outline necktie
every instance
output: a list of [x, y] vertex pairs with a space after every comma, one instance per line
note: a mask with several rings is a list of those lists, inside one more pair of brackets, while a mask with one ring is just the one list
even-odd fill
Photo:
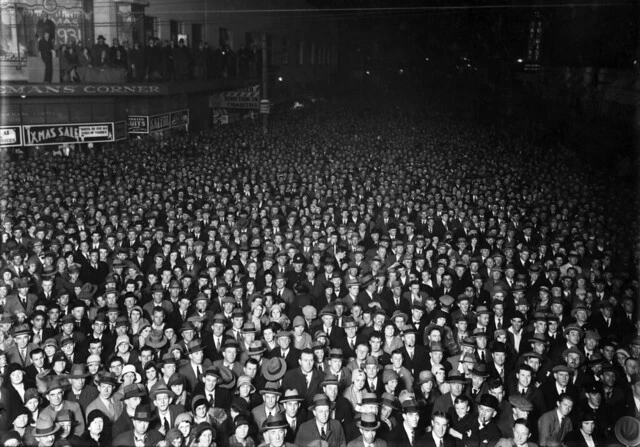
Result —
[[480, 351], [479, 355], [482, 362], [483, 360], [483, 363], [485, 359], [484, 355], [484, 351]]
[[412, 429], [409, 434], [409, 441], [412, 446], [414, 445], [415, 439], [415, 431]]
[[294, 418], [292, 419], [291, 420], [291, 424], [290, 424], [292, 431], [295, 431], [296, 427], [296, 419]]
[[321, 430], [321, 436], [322, 440], [326, 440], [327, 436], [326, 432], [326, 428], [324, 425]]
[[213, 399], [213, 394], [209, 394], [208, 397], [208, 401], [211, 406], [213, 406], [214, 398]]
[[198, 380], [201, 380], [202, 378], [202, 370], [200, 365], [198, 365], [197, 368]]
[[169, 424], [167, 418], [165, 418], [167, 417], [163, 418], [163, 428], [165, 435], [169, 430]]
[[561, 390], [561, 394], [564, 394], [566, 392], [565, 388], [562, 388]]
[[220, 349], [220, 344], [219, 337], [215, 337], [215, 343], [216, 351], [219, 351]]
[[502, 318], [499, 318], [498, 320], [497, 329], [502, 329]]
[[370, 382], [370, 387], [372, 392], [375, 392], [375, 384], [372, 380], [372, 382]]
[[354, 348], [354, 340], [352, 339], [349, 340], [350, 349], [353, 350]]
[[115, 416], [114, 412], [114, 408], [112, 403], [110, 401], [106, 401], [105, 404], [107, 408], [107, 412], [108, 411], [110, 416], [113, 417]]

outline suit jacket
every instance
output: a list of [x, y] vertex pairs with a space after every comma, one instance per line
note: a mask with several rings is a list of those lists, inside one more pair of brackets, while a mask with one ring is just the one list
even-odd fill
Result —
[[[388, 433], [387, 440], [389, 447], [411, 447], [410, 441], [402, 422], [399, 422], [397, 426], [392, 430]], [[416, 438], [414, 441], [413, 446], [422, 446], [425, 436], [420, 436], [418, 430], [416, 430]]]
[[32, 314], [37, 297], [35, 294], [29, 293], [27, 295], [26, 305], [23, 305], [19, 298], [17, 294], [13, 294], [8, 296], [5, 303], [4, 310], [5, 312], [15, 316], [21, 313], [23, 313], [28, 316]]
[[[551, 380], [543, 383], [538, 390], [539, 394], [541, 394], [544, 400], [545, 404], [543, 411], [546, 412], [550, 411], [556, 408], [559, 395], [557, 389], [555, 385], [555, 380]], [[578, 401], [578, 391], [575, 386], [571, 383], [569, 383], [566, 388], [566, 392], [572, 397], [574, 402], [577, 403]]]
[[[414, 443], [414, 446], [429, 447], [436, 447], [435, 441], [431, 433], [426, 433], [417, 439], [417, 442]], [[443, 447], [455, 447], [455, 439], [449, 435], [445, 434], [440, 445]]]
[[6, 352], [7, 364], [13, 363], [17, 363], [23, 367], [27, 367], [32, 364], [30, 356], [31, 351], [39, 347], [33, 343], [29, 343], [26, 348], [26, 357], [24, 360], [21, 355], [18, 348], [15, 344], [10, 348]]
[[134, 426], [131, 418], [125, 409], [113, 425], [111, 433], [112, 439], [114, 439], [121, 434], [134, 429]]
[[297, 413], [296, 418], [296, 426], [294, 431], [290, 426], [286, 429], [285, 441], [288, 443], [292, 443], [294, 442], [298, 432], [302, 424], [308, 420], [308, 413], [304, 408], [300, 407]]
[[[63, 400], [61, 410], [69, 410], [73, 413], [76, 424], [73, 429], [73, 434], [80, 437], [85, 431], [85, 420], [80, 407], [77, 403]], [[38, 421], [44, 422], [45, 427], [49, 424], [54, 424], [58, 411], [55, 411], [50, 405], [39, 412]]]
[[[121, 434], [112, 441], [112, 447], [130, 447], [135, 445], [134, 435], [134, 431], [131, 430]], [[155, 447], [159, 441], [163, 440], [164, 436], [159, 432], [157, 430], [149, 429], [146, 434], [145, 442], [145, 446], [150, 447]]]
[[[297, 349], [290, 345], [287, 355], [284, 359], [286, 363], [288, 371], [293, 370], [299, 367], [299, 362], [301, 351]], [[271, 351], [271, 357], [278, 357], [283, 358], [281, 348], [278, 346]]]
[[224, 364], [224, 360], [217, 360], [213, 362], [213, 366], [220, 368], [226, 368], [230, 370], [236, 377], [238, 377], [244, 374], [242, 365], [237, 361], [233, 362], [232, 368], [227, 368]]
[[567, 434], [573, 430], [573, 426], [570, 418], [566, 417], [561, 427], [557, 414], [557, 410], [555, 407], [554, 409], [543, 414], [538, 421], [539, 443], [541, 446], [545, 446], [548, 438], [551, 438], [559, 441], [563, 441]]
[[[184, 411], [184, 407], [177, 405], [170, 405], [168, 409], [170, 416], [170, 428], [175, 428], [175, 421], [178, 415], [179, 415]], [[160, 431], [163, 423], [160, 419], [158, 410], [156, 408], [155, 414], [155, 418], [150, 425], [150, 429]]]
[[334, 419], [341, 423], [341, 424], [348, 421], [352, 420], [354, 416], [353, 413], [353, 409], [350, 402], [346, 398], [339, 394], [336, 398], [335, 402], [334, 411], [335, 412]]
[[[223, 408], [228, 405], [229, 402], [231, 402], [231, 398], [229, 390], [223, 388], [217, 385], [214, 390], [214, 406]], [[200, 382], [196, 387], [191, 396], [201, 395], [205, 396], [208, 400], [208, 397], [204, 386], [204, 382]]]
[[96, 397], [88, 406], [86, 410], [88, 415], [92, 410], [97, 409], [103, 412], [109, 419], [111, 423], [115, 422], [121, 415], [123, 410], [123, 406], [122, 402], [112, 397], [111, 400], [113, 407], [113, 412], [110, 412], [105, 405], [100, 397]]
[[438, 397], [434, 402], [432, 414], [438, 411], [442, 411], [446, 413], [450, 413], [450, 411], [453, 407], [453, 402], [452, 397], [450, 392], [445, 394]]
[[314, 369], [312, 372], [312, 377], [309, 385], [307, 388], [306, 378], [303, 374], [300, 367], [287, 372], [284, 377], [283, 383], [287, 383], [287, 388], [292, 388], [297, 390], [299, 394], [305, 397], [305, 408], [308, 408], [310, 404], [312, 404], [314, 395], [318, 393], [320, 389], [320, 384], [324, 376], [320, 371]]
[[220, 351], [216, 350], [215, 344], [212, 332], [207, 332], [202, 338], [203, 343], [205, 347], [204, 351], [206, 359], [210, 359], [212, 362], [223, 358], [222, 353], [222, 347], [225, 341], [234, 338], [224, 333], [221, 335]]
[[65, 394], [64, 399], [70, 402], [75, 402], [79, 404], [86, 417], [87, 413], [87, 409], [90, 404], [100, 395], [96, 387], [92, 385], [85, 385], [85, 386], [79, 396], [78, 400], [70, 387]]
[[[190, 362], [189, 362], [183, 366], [179, 369], [179, 373], [184, 376], [187, 382], [187, 389], [189, 392], [193, 392], [200, 381], [198, 379], [195, 372], [192, 367]], [[205, 358], [201, 366], [203, 375], [206, 369], [213, 365], [209, 359]]]
[[[364, 442], [362, 436], [360, 436], [347, 444], [347, 447], [364, 447]], [[386, 441], [385, 440], [376, 438], [374, 442], [373, 447], [387, 447], [388, 445]]]
[[403, 358], [403, 366], [413, 373], [414, 381], [418, 380], [420, 372], [424, 370], [429, 368], [429, 359], [426, 348], [422, 346], [416, 344], [414, 347], [414, 352], [413, 359], [411, 359], [408, 353], [406, 346], [403, 346], [402, 350]]
[[478, 421], [476, 420], [471, 432], [471, 436], [464, 436], [465, 440], [471, 439], [472, 443], [479, 446], [488, 447], [494, 447], [501, 437], [502, 436], [495, 420], [491, 421], [480, 430]]
[[[321, 439], [316, 422], [315, 418], [302, 424], [296, 436], [295, 444], [299, 446], [305, 446], [311, 444], [311, 442]], [[346, 440], [342, 426], [337, 420], [329, 419], [327, 423], [327, 435], [326, 440], [329, 446], [330, 447], [346, 447]]]
[[[254, 421], [258, 427], [262, 427], [263, 422], [265, 421], [267, 417], [265, 404], [264, 403], [252, 409], [251, 411]], [[283, 407], [279, 404], [277, 404], [274, 410], [275, 414], [279, 413], [279, 412], [283, 411]], [[297, 423], [297, 429], [301, 424], [302, 423]]]

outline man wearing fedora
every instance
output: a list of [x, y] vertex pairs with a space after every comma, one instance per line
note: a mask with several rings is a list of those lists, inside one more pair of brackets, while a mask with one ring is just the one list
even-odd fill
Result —
[[223, 367], [210, 366], [205, 371], [202, 379], [195, 388], [192, 395], [203, 395], [207, 400], [211, 408], [215, 407], [224, 408], [230, 401], [231, 397], [229, 391], [229, 386], [233, 387], [236, 378], [231, 371]]
[[66, 400], [78, 403], [85, 414], [88, 414], [86, 410], [88, 407], [99, 395], [97, 388], [92, 384], [87, 384], [87, 378], [91, 375], [87, 370], [86, 365], [82, 364], [73, 364], [70, 369], [68, 377], [71, 386], [66, 391], [64, 395]]
[[537, 390], [538, 395], [533, 400], [544, 402], [543, 412], [546, 412], [556, 408], [556, 404], [560, 395], [568, 394], [575, 403], [577, 401], [578, 391], [571, 379], [574, 372], [572, 369], [565, 365], [558, 365], [552, 368], [553, 380], [546, 380]]
[[198, 384], [202, 381], [204, 370], [212, 366], [211, 360], [204, 358], [204, 354], [203, 352], [204, 348], [200, 340], [194, 340], [188, 344], [186, 351], [190, 360], [179, 369], [179, 373], [185, 377], [188, 385], [188, 391], [193, 393]]
[[388, 433], [387, 440], [389, 447], [417, 447], [423, 445], [425, 436], [418, 430], [420, 415], [420, 408], [414, 399], [408, 399], [402, 402], [402, 419], [400, 423]]
[[33, 436], [37, 443], [37, 447], [52, 447], [56, 441], [57, 435], [60, 430], [60, 425], [54, 421], [44, 420], [40, 420], [36, 422], [36, 426], [33, 432]]
[[286, 432], [285, 441], [293, 443], [302, 424], [308, 420], [307, 412], [301, 405], [304, 399], [295, 389], [287, 389], [284, 394], [280, 399], [279, 403], [284, 407], [284, 413], [289, 427]]
[[293, 346], [291, 346], [291, 341], [292, 335], [290, 331], [282, 330], [276, 334], [276, 339], [278, 346], [272, 350], [270, 355], [272, 358], [276, 357], [284, 359], [287, 365], [287, 370], [293, 370], [298, 367], [301, 353], [301, 351]]
[[155, 409], [153, 413], [154, 419], [150, 427], [165, 436], [171, 428], [175, 428], [175, 422], [178, 415], [184, 412], [184, 408], [178, 405], [172, 404], [175, 395], [166, 385], [161, 383], [152, 390], [149, 396], [150, 401], [154, 403]]
[[124, 387], [123, 391], [123, 395], [120, 399], [123, 403], [124, 408], [122, 413], [112, 426], [112, 439], [114, 439], [121, 434], [134, 429], [133, 419], [136, 409], [140, 404], [143, 397], [146, 397], [146, 393], [143, 386], [139, 384], [132, 384]]
[[155, 447], [157, 443], [164, 439], [164, 436], [158, 431], [150, 428], [150, 424], [154, 419], [154, 415], [151, 409], [148, 405], [138, 405], [132, 419], [134, 428], [119, 435], [112, 441], [112, 447], [129, 447], [142, 445], [146, 447]]
[[283, 383], [292, 388], [296, 389], [300, 395], [305, 396], [305, 403], [307, 407], [313, 402], [313, 398], [320, 388], [320, 384], [324, 376], [324, 374], [314, 368], [314, 352], [310, 349], [306, 349], [301, 351], [299, 362], [299, 367], [293, 370], [288, 370], [284, 377]]
[[464, 438], [468, 443], [469, 441], [478, 445], [485, 445], [488, 447], [493, 447], [501, 437], [501, 433], [495, 420], [494, 419], [497, 414], [500, 404], [497, 398], [490, 394], [483, 394], [480, 399], [477, 409], [477, 418], [470, 431], [464, 434]]
[[264, 442], [260, 447], [294, 447], [304, 445], [302, 444], [293, 444], [286, 441], [286, 436], [289, 426], [283, 413], [278, 413], [278, 414], [270, 416], [264, 421], [261, 427], [261, 431], [264, 438]]
[[30, 293], [29, 294], [30, 282], [28, 278], [21, 278], [14, 280], [14, 287], [18, 291], [7, 296], [4, 307], [4, 311], [17, 318], [18, 322], [26, 322], [33, 311], [37, 298], [36, 294]]
[[381, 425], [373, 413], [363, 413], [359, 421], [355, 423], [360, 432], [361, 436], [353, 440], [347, 444], [347, 447], [386, 447], [387, 443], [385, 440], [377, 438], [377, 431]]
[[424, 346], [417, 344], [417, 337], [418, 331], [413, 325], [405, 325], [402, 329], [402, 339], [404, 343], [402, 350], [404, 359], [403, 366], [408, 369], [412, 373], [414, 380], [417, 380], [421, 371], [428, 369], [429, 362], [427, 354], [427, 350]]
[[316, 394], [310, 407], [313, 413], [314, 418], [302, 424], [296, 436], [295, 444], [300, 446], [309, 445], [312, 441], [321, 440], [326, 441], [329, 447], [346, 447], [346, 442], [342, 425], [334, 419], [330, 418], [332, 403], [325, 394]]
[[260, 427], [263, 423], [270, 415], [274, 415], [282, 411], [282, 407], [279, 402], [282, 393], [278, 384], [273, 382], [267, 382], [264, 388], [258, 391], [263, 397], [264, 402], [251, 410], [252, 415], [255, 422]]
[[467, 390], [467, 395], [472, 399], [474, 407], [478, 403], [482, 395], [488, 392], [488, 385], [487, 380], [489, 377], [489, 373], [486, 366], [481, 363], [475, 363], [473, 367], [470, 372], [471, 379], [471, 383]]
[[63, 410], [68, 410], [72, 412], [74, 419], [77, 423], [73, 429], [73, 434], [80, 437], [85, 431], [85, 419], [81, 408], [79, 404], [75, 402], [71, 402], [63, 398], [66, 385], [62, 379], [56, 377], [47, 382], [44, 394], [50, 404], [40, 411], [37, 422], [54, 424], [57, 413]]
[[105, 432], [110, 433], [113, 423], [121, 416], [123, 409], [122, 402], [114, 398], [114, 393], [119, 384], [114, 374], [109, 372], [100, 372], [97, 377], [97, 385], [99, 394], [97, 398], [88, 405], [87, 410], [87, 414], [96, 409], [101, 411], [106, 417], [104, 421], [105, 425]]
[[336, 420], [343, 424], [353, 419], [353, 409], [349, 401], [341, 394], [339, 394], [339, 390], [344, 389], [340, 387], [340, 381], [336, 375], [329, 373], [325, 375], [321, 385], [324, 393], [332, 403], [331, 418]]
[[446, 381], [450, 386], [450, 391], [436, 398], [434, 402], [433, 409], [434, 413], [439, 411], [451, 415], [451, 413], [454, 409], [455, 399], [463, 393], [466, 385], [468, 384], [468, 380], [456, 371], [450, 371]]
[[222, 348], [223, 358], [219, 360], [213, 361], [213, 366], [219, 368], [225, 368], [232, 372], [237, 378], [243, 374], [243, 368], [241, 364], [237, 360], [239, 345], [232, 339], [226, 341]]
[[31, 338], [31, 332], [27, 324], [21, 324], [14, 328], [13, 336], [16, 343], [6, 351], [6, 358], [8, 363], [16, 363], [23, 367], [27, 367], [32, 364], [30, 355], [31, 351], [39, 347], [35, 344], [30, 342]]
[[214, 315], [213, 319], [211, 321], [211, 330], [204, 331], [202, 341], [205, 346], [205, 355], [207, 359], [214, 361], [222, 359], [222, 347], [227, 340], [234, 338], [224, 333], [227, 321], [223, 314], [218, 313]]

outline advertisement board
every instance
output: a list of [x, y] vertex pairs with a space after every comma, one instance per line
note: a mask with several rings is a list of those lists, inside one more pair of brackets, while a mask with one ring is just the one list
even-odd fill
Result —
[[0, 147], [5, 147], [22, 146], [22, 137], [21, 126], [2, 126], [0, 129]]
[[171, 112], [171, 127], [177, 127], [189, 124], [189, 109], [185, 109], [179, 111]]
[[124, 121], [114, 122], [114, 140], [117, 141], [125, 140], [126, 139], [128, 135], [127, 128], [127, 122]]
[[47, 125], [33, 125], [23, 126], [23, 144], [26, 146], [34, 146], [55, 145], [67, 143], [111, 142], [114, 141], [114, 123], [87, 123], [83, 124]]
[[171, 128], [171, 113], [166, 113], [164, 114], [155, 115], [149, 117], [149, 132], [159, 131]]
[[128, 132], [131, 134], [149, 134], [149, 117], [140, 115], [129, 115], [127, 118], [127, 122]]
[[209, 105], [212, 108], [225, 108], [248, 109], [260, 109], [260, 89], [259, 85], [244, 88], [212, 95], [210, 96]]
[[184, 126], [189, 124], [189, 110], [187, 109], [151, 116], [141, 115], [129, 115], [127, 123], [128, 133], [133, 134], [147, 134], [151, 132], [160, 131], [176, 127]]

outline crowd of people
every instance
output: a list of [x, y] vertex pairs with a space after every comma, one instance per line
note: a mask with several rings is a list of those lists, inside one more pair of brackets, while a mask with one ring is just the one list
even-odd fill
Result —
[[122, 74], [118, 80], [134, 82], [150, 81], [154, 82], [200, 80], [209, 80], [223, 78], [241, 78], [256, 77], [261, 65], [261, 54], [249, 45], [243, 44], [237, 52], [225, 45], [216, 49], [210, 48], [208, 42], [199, 41], [191, 48], [182, 38], [160, 40], [156, 37], [150, 37], [145, 46], [135, 41], [132, 46], [127, 42], [121, 42], [115, 37], [109, 47], [103, 35], [99, 35], [96, 43], [89, 47], [79, 42], [61, 45], [54, 49], [51, 33], [44, 31], [38, 43], [38, 51], [46, 67], [45, 82], [52, 82], [53, 52], [60, 59], [60, 82], [67, 83], [89, 82], [97, 71], [109, 71]]
[[276, 116], [267, 138], [249, 122], [197, 134], [137, 140], [91, 152], [56, 158], [42, 152], [26, 160], [4, 161], [0, 190], [1, 251], [0, 318], [0, 443], [5, 446], [279, 446], [380, 447], [572, 446], [635, 445], [640, 444], [640, 327], [637, 310], [638, 280], [637, 202], [632, 192], [610, 183], [606, 175], [578, 164], [577, 155], [563, 150], [531, 147], [519, 136], [433, 114], [402, 113], [390, 106], [371, 111], [336, 103], [317, 103], [314, 108]]

